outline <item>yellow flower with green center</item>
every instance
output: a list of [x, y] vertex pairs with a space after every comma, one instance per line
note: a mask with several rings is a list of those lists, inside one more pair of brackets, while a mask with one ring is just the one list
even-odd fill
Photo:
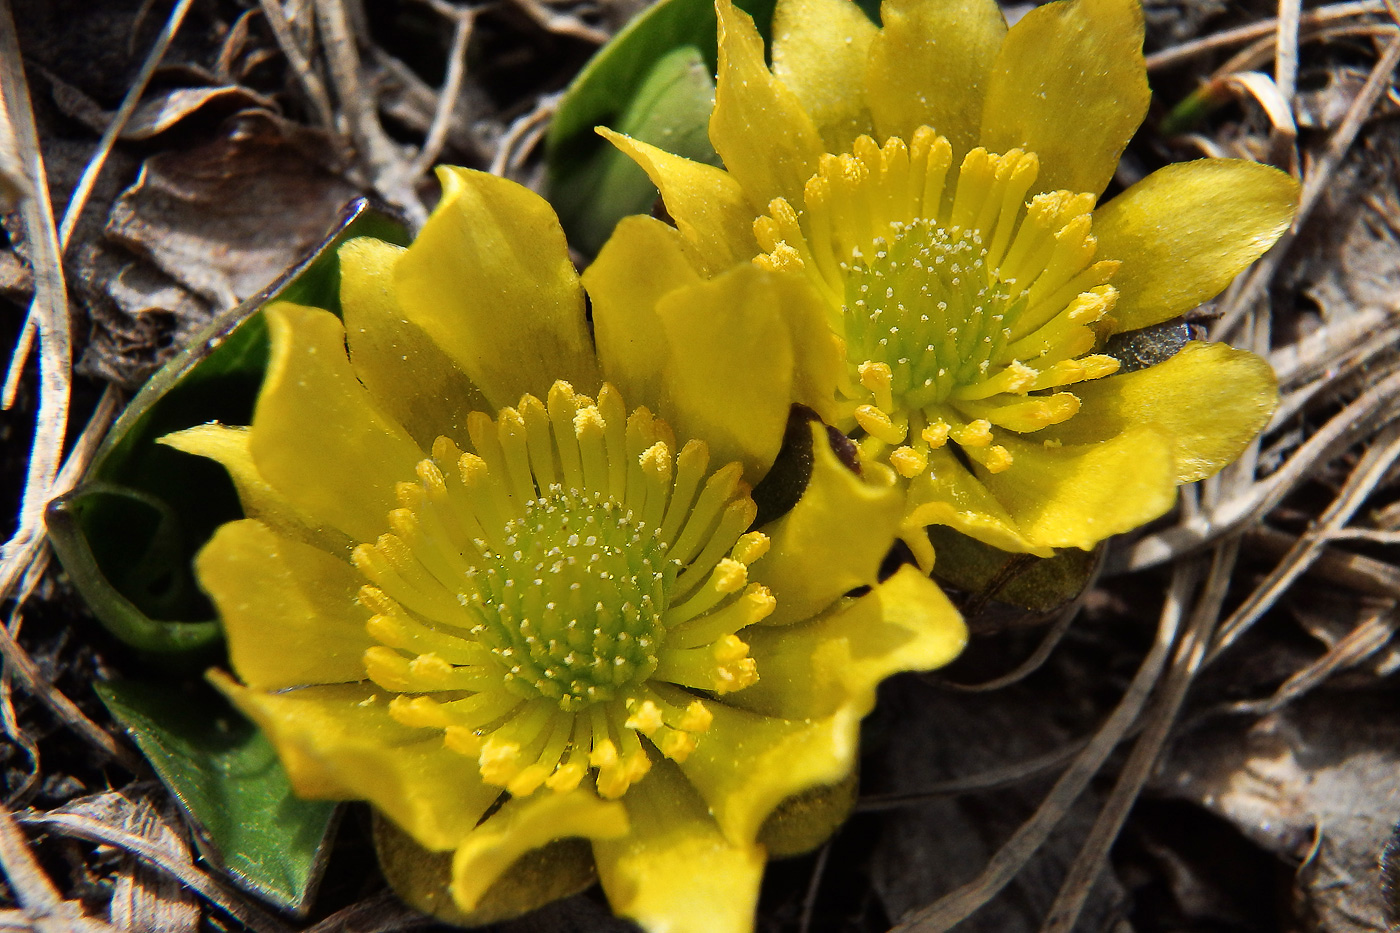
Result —
[[591, 271], [594, 296], [637, 289], [622, 282], [645, 255], [652, 292], [751, 262], [803, 278], [820, 296], [834, 349], [812, 356], [806, 379], [824, 387], [821, 415], [858, 439], [866, 459], [889, 464], [903, 477], [907, 494], [905, 536], [926, 565], [933, 558], [922, 528], [941, 523], [1004, 549], [1047, 555], [1056, 547], [1086, 547], [1161, 515], [1175, 502], [1175, 485], [1209, 476], [1236, 457], [1267, 422], [1276, 403], [1276, 382], [1263, 359], [1222, 346], [1195, 342], [1156, 367], [1129, 373], [1102, 351], [1109, 336], [1170, 320], [1215, 295], [1283, 233], [1296, 210], [1297, 185], [1276, 169], [1245, 161], [1212, 159], [1167, 166], [1096, 208], [1148, 104], [1139, 0], [1061, 0], [1031, 10], [1009, 31], [994, 0], [885, 0], [878, 28], [849, 0], [778, 0], [770, 71], [754, 24], [726, 0], [719, 0], [719, 73], [710, 136], [725, 170], [685, 160], [626, 137], [608, 133], [657, 183], [676, 229], [635, 218], [622, 222]]
[[598, 351], [590, 339], [583, 291], [553, 213], [536, 195], [504, 179], [460, 169], [443, 169], [444, 198], [411, 248], [358, 238], [339, 249], [343, 320], [327, 310], [281, 303], [265, 308], [272, 354], [251, 427], [207, 425], [164, 438], [166, 443], [226, 465], [249, 517], [221, 527], [198, 557], [197, 573], [224, 621], [235, 679], [217, 673], [216, 684], [269, 735], [301, 796], [367, 800], [402, 832], [383, 844], [387, 853], [414, 844], [451, 860], [438, 889], [388, 855], [385, 870], [415, 904], [463, 923], [487, 922], [569, 893], [597, 873], [615, 909], [651, 930], [749, 931], [765, 855], [818, 842], [848, 808], [860, 718], [871, 709], [878, 681], [897, 671], [940, 666], [961, 650], [966, 630], [941, 592], [912, 567], [879, 582], [876, 570], [897, 532], [903, 505], [889, 470], [850, 471], [815, 430], [811, 474], [799, 503], [758, 529], [751, 489], [776, 458], [793, 403], [813, 400], [793, 361], [823, 330], [820, 308], [807, 284], [747, 264], [628, 313], [649, 316], [651, 331], [624, 332], [615, 306], [595, 309]]

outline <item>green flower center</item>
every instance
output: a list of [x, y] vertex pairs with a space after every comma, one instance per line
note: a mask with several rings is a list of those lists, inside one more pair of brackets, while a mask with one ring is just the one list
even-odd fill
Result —
[[617, 391], [605, 384], [596, 402], [557, 382], [546, 404], [527, 394], [518, 407], [468, 417], [471, 453], [443, 436], [416, 469], [416, 482], [400, 482], [388, 533], [353, 550], [353, 560], [369, 582], [358, 595], [370, 615], [366, 630], [379, 643], [364, 654], [368, 677], [392, 695], [388, 710], [401, 724], [441, 731], [447, 748], [477, 759], [483, 779], [523, 796], [545, 786], [559, 793], [574, 789], [591, 773], [602, 796], [617, 797], [650, 769], [653, 753], [683, 761], [710, 726], [712, 698], [755, 683], [758, 673], [738, 632], [769, 614], [776, 603], [765, 587], [747, 582], [747, 567], [767, 550], [767, 536], [747, 530], [757, 512], [736, 462], [710, 472], [707, 446], [693, 439], [678, 450], [670, 428], [643, 408], [628, 413]]
[[522, 516], [505, 523], [506, 553], [484, 552], [471, 603], [491, 633], [492, 651], [506, 669], [505, 679], [522, 697], [547, 696], [568, 712], [616, 696], [619, 689], [645, 681], [657, 667], [657, 650], [664, 636], [663, 616], [668, 603], [668, 590], [675, 578], [675, 564], [665, 559], [667, 547], [652, 528], [599, 492], [585, 495], [555, 485], [544, 496], [525, 502]]
[[892, 136], [880, 147], [867, 135], [857, 138], [851, 154], [822, 156], [817, 173], [806, 184], [801, 210], [778, 198], [754, 228], [764, 253], [756, 261], [765, 267], [802, 273], [828, 299], [830, 327], [845, 342], [848, 376], [839, 400], [866, 456], [887, 459], [904, 477], [915, 478], [928, 470], [930, 452], [954, 441], [970, 459], [994, 474], [1012, 466], [1011, 436], [1032, 433], [1067, 420], [1078, 411], [1079, 398], [1060, 388], [1115, 372], [1118, 361], [1092, 352], [1101, 338], [1099, 322], [1112, 310], [1117, 293], [1108, 283], [1118, 263], [1093, 259], [1097, 243], [1090, 233], [1094, 196], [1056, 190], [1027, 197], [1039, 170], [1037, 156], [1016, 149], [1001, 156], [976, 148], [954, 170], [949, 142], [923, 126], [908, 141]]
[[923, 217], [905, 223], [892, 221], [889, 235], [874, 238], [870, 256], [855, 249], [851, 260], [840, 265], [845, 278], [844, 327], [848, 359], [855, 372], [872, 362], [884, 363], [891, 370], [890, 389], [894, 404], [904, 409], [918, 409], [947, 400], [957, 386], [978, 382], [987, 375], [993, 359], [1004, 350], [1011, 333], [1008, 323], [1015, 315], [1008, 285], [987, 275], [987, 251], [977, 230], [951, 232]]

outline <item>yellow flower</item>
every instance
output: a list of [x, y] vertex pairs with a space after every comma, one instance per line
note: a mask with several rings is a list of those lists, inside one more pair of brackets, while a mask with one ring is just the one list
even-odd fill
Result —
[[[774, 462], [792, 402], [806, 398], [792, 365], [804, 318], [821, 327], [808, 286], [748, 264], [630, 313], [648, 316], [653, 330], [629, 332], [612, 309], [596, 309], [599, 353], [591, 345], [582, 290], [555, 217], [540, 198], [509, 181], [464, 169], [443, 169], [444, 198], [411, 248], [360, 238], [340, 248], [342, 321], [328, 311], [282, 303], [265, 308], [272, 354], [251, 427], [208, 425], [165, 438], [167, 444], [223, 462], [235, 481], [248, 518], [222, 526], [197, 559], [199, 577], [223, 618], [236, 681], [216, 673], [217, 685], [267, 732], [301, 796], [367, 800], [425, 850], [451, 854], [450, 903], [418, 902], [466, 923], [500, 918], [500, 899], [482, 900], [518, 859], [563, 838], [585, 838], [613, 908], [651, 930], [748, 931], [766, 853], [759, 832], [783, 800], [844, 782], [852, 775], [859, 722], [885, 675], [945, 664], [966, 639], [961, 620], [935, 586], [911, 567], [880, 583], [875, 573], [898, 528], [901, 503], [891, 477], [847, 470], [816, 431], [811, 479], [798, 505], [757, 531], [751, 488]], [[561, 892], [552, 882], [505, 905], [517, 913]]]
[[1151, 370], [1118, 373], [1119, 361], [1101, 352], [1108, 336], [1169, 320], [1213, 296], [1279, 237], [1293, 218], [1298, 186], [1284, 173], [1248, 161], [1212, 159], [1167, 166], [1095, 209], [1148, 104], [1139, 0], [1063, 0], [1032, 9], [1009, 31], [994, 0], [885, 0], [878, 28], [849, 0], [778, 0], [770, 72], [754, 24], [726, 0], [719, 0], [719, 74], [710, 137], [727, 170], [694, 163], [617, 134], [606, 134], [645, 169], [662, 192], [676, 235], [636, 219], [620, 225], [591, 273], [595, 296], [619, 287], [644, 254], [656, 288], [663, 276], [712, 275], [749, 261], [803, 278], [821, 295], [839, 364], [816, 358], [806, 378], [824, 388], [820, 414], [858, 439], [866, 458], [891, 465], [904, 479], [908, 499], [904, 534], [926, 565], [933, 560], [923, 526], [941, 523], [1001, 548], [1047, 556], [1056, 546], [1084, 548], [1159, 516], [1174, 504], [1176, 484], [1208, 477], [1236, 457], [1267, 422], [1277, 401], [1274, 377], [1263, 359], [1219, 345], [1195, 343]]

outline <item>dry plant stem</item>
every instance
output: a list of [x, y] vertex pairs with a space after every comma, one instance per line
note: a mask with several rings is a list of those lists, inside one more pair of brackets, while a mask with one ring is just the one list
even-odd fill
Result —
[[1276, 51], [1274, 80], [1283, 98], [1291, 103], [1296, 89], [1299, 37], [1302, 0], [1279, 0], [1277, 24], [1275, 34]]
[[1078, 758], [1060, 778], [1034, 814], [989, 861], [980, 876], [912, 915], [893, 929], [893, 933], [946, 933], [992, 899], [1021, 869], [1045, 841], [1087, 787], [1119, 742], [1130, 732], [1158, 682], [1177, 639], [1188, 600], [1195, 589], [1200, 575], [1199, 563], [1190, 560], [1177, 566], [1161, 613], [1156, 639], [1121, 701]]
[[1248, 275], [1237, 299], [1226, 308], [1211, 332], [1210, 339], [1218, 341], [1227, 339], [1240, 321], [1247, 308], [1252, 306], [1273, 279], [1289, 248], [1308, 218], [1355, 139], [1363, 123], [1389, 85], [1400, 58], [1400, 35], [1390, 41], [1323, 152], [1304, 177], [1298, 212], [1292, 227], [1254, 267]]
[[408, 172], [409, 178], [417, 178], [429, 170], [436, 161], [446, 140], [456, 101], [459, 97], [466, 72], [466, 52], [475, 16], [475, 10], [451, 10], [454, 27], [453, 35], [448, 57], [448, 69], [437, 103], [431, 124], [423, 145]]
[[402, 210], [416, 228], [426, 221], [426, 210], [411, 188], [412, 178], [394, 143], [388, 137], [378, 119], [376, 102], [361, 80], [359, 54], [343, 0], [314, 0], [316, 17], [338, 102], [345, 116], [348, 132], [376, 190], [392, 204]]
[[878, 812], [904, 808], [933, 800], [1013, 786], [1063, 768], [1072, 761], [1090, 743], [1088, 738], [1073, 741], [1051, 752], [1027, 760], [965, 777], [931, 785], [921, 791], [865, 795], [856, 803], [855, 812], [861, 813]]
[[[1328, 547], [1308, 569], [1307, 575], [1333, 585], [1347, 588], [1361, 594], [1391, 599], [1400, 600], [1400, 570], [1389, 564], [1366, 556]], [[1293, 535], [1267, 526], [1257, 526], [1246, 532], [1246, 539], [1251, 547], [1271, 556], [1282, 557], [1293, 547], [1297, 540]]]
[[42, 512], [53, 494], [68, 419], [71, 361], [68, 301], [57, 234], [45, 172], [9, 0], [0, 0], [0, 93], [9, 130], [25, 170], [28, 193], [20, 202], [20, 211], [33, 267], [35, 293], [30, 312], [37, 324], [39, 340], [39, 401], [17, 531], [0, 549], [0, 600], [6, 599], [43, 540]]
[[1068, 607], [1060, 612], [1052, 626], [1029, 657], [1010, 672], [994, 679], [976, 684], [966, 684], [945, 680], [938, 680], [939, 685], [961, 692], [976, 693], [995, 691], [1020, 681], [1036, 671], [1048, 659], [1076, 618], [1086, 595], [1094, 586], [1092, 580], [1085, 585], [1083, 593]]
[[172, 876], [194, 892], [256, 933], [289, 933], [288, 928], [267, 913], [226, 889], [213, 878], [198, 869], [188, 860], [175, 858], [148, 839], [87, 817], [68, 813], [20, 814], [19, 820], [26, 825], [40, 827], [63, 835], [117, 848]]
[[1326, 324], [1297, 342], [1269, 353], [1269, 361], [1277, 376], [1281, 387], [1286, 390], [1327, 375], [1338, 367], [1341, 360], [1357, 349], [1369, 357], [1387, 348], [1396, 323], [1390, 309], [1364, 308], [1356, 313]]
[[[1228, 48], [1270, 36], [1278, 30], [1278, 19], [1266, 19], [1255, 23], [1203, 37], [1145, 57], [1148, 72], [1175, 66], [1201, 55], [1223, 48]], [[1301, 14], [1299, 21], [1301, 27], [1309, 27], [1355, 17], [1386, 12], [1384, 0], [1361, 0], [1361, 2], [1349, 2], [1323, 6]]]
[[8, 808], [0, 806], [0, 867], [7, 883], [21, 906], [23, 915], [30, 925], [26, 928], [42, 933], [119, 933], [108, 924], [83, 916], [75, 903], [65, 902], [31, 854], [27, 842]]
[[[93, 187], [117, 138], [135, 110], [154, 71], [184, 19], [193, 0], [179, 0], [143, 64], [141, 70], [103, 134], [93, 155], [89, 160], [73, 191], [59, 228], [58, 238], [60, 256], [65, 251]], [[28, 359], [36, 329], [36, 307], [32, 304], [10, 361], [10, 366], [0, 398], [0, 409], [8, 410], [13, 404], [25, 363]]]
[[820, 848], [804, 898], [802, 909], [799, 920], [799, 933], [809, 933], [815, 912], [817, 898], [819, 894], [834, 838], [824, 843]]
[[1319, 686], [1335, 673], [1358, 665], [1387, 645], [1400, 628], [1400, 617], [1393, 604], [1377, 610], [1329, 649], [1324, 655], [1289, 677], [1271, 697], [1263, 700], [1231, 704], [1228, 708], [1229, 713], [1261, 716], [1278, 710]]
[[1393, 422], [1384, 429], [1353, 470], [1342, 489], [1312, 530], [1300, 537], [1277, 567], [1231, 615], [1221, 627], [1208, 659], [1213, 661], [1256, 621], [1318, 557], [1332, 531], [1345, 525], [1361, 507], [1400, 455], [1400, 423]]
[[1040, 929], [1040, 933], [1071, 933], [1090, 891], [1103, 870], [1107, 855], [1162, 751], [1188, 689], [1200, 667], [1215, 629], [1239, 551], [1239, 538], [1233, 538], [1216, 547], [1207, 581], [1160, 689], [1145, 719], [1144, 727], [1112, 791], [1080, 849]]
[[493, 174], [507, 176], [509, 171], [519, 165], [543, 136], [556, 109], [561, 95], [555, 94], [541, 98], [531, 112], [515, 119], [501, 139], [489, 170]]
[[334, 114], [326, 89], [320, 78], [315, 72], [293, 33], [292, 28], [278, 0], [258, 0], [277, 42], [302, 87], [320, 125], [327, 130], [335, 130]]
[[1168, 562], [1209, 545], [1219, 538], [1241, 527], [1258, 522], [1318, 466], [1393, 418], [1400, 405], [1400, 373], [1393, 373], [1371, 388], [1332, 418], [1293, 454], [1277, 472], [1219, 503], [1195, 519], [1143, 538], [1121, 552], [1110, 555], [1106, 573], [1115, 574], [1133, 572]]

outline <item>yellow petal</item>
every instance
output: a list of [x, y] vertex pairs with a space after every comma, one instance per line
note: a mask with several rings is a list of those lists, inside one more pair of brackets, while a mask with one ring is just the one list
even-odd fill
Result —
[[592, 790], [575, 790], [565, 793], [538, 794], [509, 800], [501, 809], [468, 835], [455, 852], [452, 871], [452, 892], [455, 903], [463, 911], [473, 911], [493, 883], [521, 856], [554, 840], [566, 838], [617, 839], [628, 831], [628, 817], [621, 803], [601, 800]]
[[719, 703], [708, 704], [714, 718], [695, 750], [678, 766], [707, 803], [711, 814], [728, 840], [735, 845], [751, 845], [767, 816], [786, 798], [811, 788], [833, 784], [845, 778], [855, 765], [860, 715], [852, 709], [840, 709], [827, 718], [807, 720], [792, 720], [762, 715]]
[[1109, 438], [1139, 423], [1152, 426], [1172, 440], [1176, 482], [1192, 482], [1213, 475], [1238, 456], [1268, 423], [1278, 402], [1277, 379], [1265, 359], [1218, 343], [1191, 342], [1171, 358], [1156, 366], [1074, 386], [1083, 403], [1079, 415], [1047, 432], [1072, 445]]
[[683, 237], [686, 254], [703, 275], [711, 277], [733, 265], [751, 260], [759, 251], [753, 231], [755, 212], [735, 178], [720, 168], [689, 160], [600, 126], [599, 132], [642, 167], [659, 190], [667, 210]]
[[428, 451], [438, 436], [465, 436], [467, 413], [491, 407], [482, 393], [418, 325], [406, 320], [397, 298], [394, 283], [395, 267], [405, 249], [371, 238], [355, 238], [339, 249], [342, 311], [351, 363], [356, 375], [386, 413], [403, 425], [420, 447]]
[[664, 759], [656, 761], [648, 775], [622, 798], [632, 828], [624, 838], [595, 842], [594, 848], [600, 879], [614, 913], [630, 918], [652, 933], [752, 933], [764, 858], [763, 848], [753, 844], [735, 845], [725, 838], [707, 811], [707, 806], [673, 763]]
[[356, 594], [364, 579], [350, 564], [316, 548], [278, 535], [261, 522], [250, 519], [223, 524], [197, 556], [196, 567], [200, 582], [217, 607], [226, 633], [232, 667], [251, 689], [272, 690], [305, 685], [343, 683], [365, 679], [363, 653], [372, 643], [363, 627], [369, 616], [356, 605]]
[[543, 398], [555, 380], [568, 380], [580, 391], [593, 392], [599, 382], [585, 323], [583, 294], [557, 219], [546, 201], [524, 187], [500, 177], [461, 168], [440, 167], [437, 174], [444, 190], [441, 202], [396, 267], [398, 297], [406, 317], [425, 331], [498, 408], [516, 404], [525, 392]]
[[1030, 10], [1008, 33], [993, 68], [983, 109], [980, 144], [999, 154], [1018, 147], [1038, 154], [1041, 172], [1031, 193], [1060, 189], [1101, 194], [1112, 177], [1123, 149], [1145, 116], [1150, 96], [1142, 51], [1144, 29], [1140, 0], [1062, 0]]
[[873, 127], [865, 93], [867, 61], [870, 45], [879, 30], [856, 4], [848, 0], [779, 0], [773, 16], [772, 72], [791, 90], [819, 130], [828, 152], [848, 152], [855, 137], [870, 133]]
[[865, 595], [838, 610], [803, 624], [778, 629], [751, 627], [743, 632], [761, 674], [757, 683], [726, 698], [732, 704], [772, 716], [799, 719], [828, 717], [841, 708], [851, 708], [859, 718], [873, 708], [879, 683], [896, 672], [936, 669], [959, 655], [968, 637], [962, 618], [938, 586], [912, 566], [905, 566]]
[[331, 525], [358, 541], [370, 541], [386, 530], [386, 514], [396, 506], [395, 483], [411, 479], [422, 453], [405, 431], [379, 410], [354, 374], [346, 355], [344, 328], [330, 312], [278, 302], [264, 310], [271, 341], [269, 365], [254, 416], [250, 447], [258, 472], [301, 513]]
[[441, 851], [454, 848], [470, 833], [488, 807], [500, 797], [501, 789], [483, 784], [476, 760], [444, 748], [440, 731], [416, 729], [399, 724], [388, 713], [388, 698], [379, 694], [373, 683], [321, 686], [269, 694], [244, 688], [216, 670], [209, 679], [265, 732], [274, 745], [298, 795], [316, 799], [364, 799], [373, 805], [426, 848]]
[[1006, 23], [995, 0], [888, 0], [880, 7], [884, 28], [872, 44], [868, 73], [870, 105], [880, 136], [898, 135], [908, 141], [917, 127], [927, 124], [951, 142], [955, 166], [968, 151], [976, 146], [989, 75], [1006, 32]]
[[904, 509], [901, 493], [876, 465], [866, 464], [871, 482], [857, 476], [839, 461], [829, 445], [824, 426], [815, 423], [809, 426], [812, 432], [813, 465], [810, 480], [800, 500], [784, 517], [762, 529], [771, 539], [770, 552], [750, 569], [750, 578], [769, 587], [776, 599], [776, 609], [763, 622], [770, 625], [784, 625], [813, 617], [854, 588], [875, 582], [881, 562], [894, 540]]
[[756, 213], [762, 213], [773, 198], [783, 197], [800, 204], [806, 180], [814, 173], [824, 147], [813, 120], [803, 109], [796, 96], [770, 73], [766, 66], [763, 42], [748, 15], [736, 9], [730, 0], [716, 0], [719, 29], [719, 58], [715, 108], [710, 121], [710, 138], [729, 172], [738, 180]]
[[1095, 212], [1093, 222], [1099, 257], [1123, 262], [1111, 281], [1119, 294], [1113, 313], [1119, 331], [1133, 330], [1168, 320], [1217, 295], [1242, 270], [1261, 255], [1288, 229], [1296, 210], [1299, 188], [1290, 176], [1271, 167], [1243, 160], [1208, 159], [1166, 166], [1136, 184]]
[[663, 373], [663, 397], [659, 412], [671, 423], [679, 438], [701, 438], [710, 446], [711, 462], [717, 465], [737, 460], [743, 464], [748, 482], [757, 482], [769, 469], [780, 445], [792, 399], [794, 359], [788, 316], [806, 313], [804, 306], [815, 300], [808, 285], [797, 278], [770, 273], [747, 264], [735, 268], [716, 279], [669, 293], [659, 303], [658, 312], [668, 344], [668, 361]]
[[592, 303], [595, 339], [604, 376], [631, 405], [654, 404], [661, 396], [664, 369], [668, 359], [667, 343], [658, 314], [658, 304], [665, 295], [680, 288], [702, 282], [683, 254], [678, 231], [653, 217], [631, 216], [621, 220], [594, 262], [584, 271], [583, 280]]
[[208, 424], [163, 436], [157, 442], [187, 453], [212, 459], [225, 468], [234, 484], [245, 516], [260, 521], [282, 536], [318, 547], [330, 553], [347, 552], [355, 542], [329, 526], [319, 525], [300, 512], [259, 474], [250, 451], [251, 433], [249, 427]]
[[1012, 466], [999, 474], [981, 476], [981, 481], [1013, 517], [1017, 528], [1033, 543], [1046, 548], [1077, 547], [1088, 550], [1110, 536], [1130, 530], [1166, 513], [1176, 502], [1175, 466], [1170, 441], [1152, 427], [1134, 426], [1112, 438], [1095, 444], [1056, 447], [1003, 434], [999, 439], [1012, 455]]
[[[973, 538], [1003, 550], [1028, 553], [1047, 558], [1053, 553], [1050, 548], [1032, 541], [1023, 534], [1005, 508], [947, 447], [929, 451], [927, 469], [910, 483], [907, 493], [904, 536], [918, 552], [919, 547], [927, 548], [927, 538], [921, 529], [934, 524], [946, 525]], [[932, 567], [931, 561], [920, 559], [926, 570]]]

